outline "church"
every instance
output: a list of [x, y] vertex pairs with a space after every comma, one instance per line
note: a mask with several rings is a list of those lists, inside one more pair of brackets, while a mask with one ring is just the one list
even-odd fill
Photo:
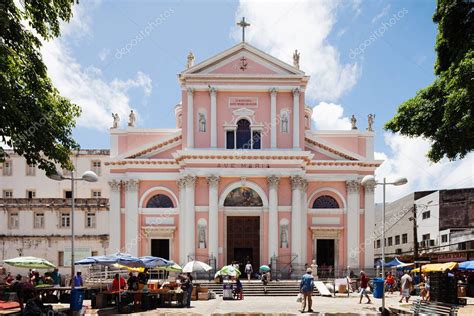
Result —
[[354, 118], [351, 130], [313, 130], [311, 122], [312, 109], [305, 105], [305, 90], [310, 79], [299, 66], [299, 53], [295, 51], [292, 66], [244, 42], [244, 37], [242, 42], [202, 62], [195, 63], [193, 53], [189, 54], [186, 69], [177, 76], [183, 99], [175, 108], [176, 129], [138, 129], [132, 112], [127, 129], [119, 129], [116, 123], [110, 130], [110, 157], [106, 163], [109, 169], [110, 201], [110, 251], [121, 251], [140, 256], [153, 255], [171, 259], [178, 263], [184, 263], [191, 259], [212, 262], [218, 267], [231, 263], [251, 261], [254, 267], [271, 263], [296, 267], [315, 260], [318, 265], [336, 269], [373, 267], [374, 186], [363, 186], [360, 180], [366, 175], [373, 174], [381, 162], [374, 159], [374, 134], [370, 117], [367, 129], [358, 129]]

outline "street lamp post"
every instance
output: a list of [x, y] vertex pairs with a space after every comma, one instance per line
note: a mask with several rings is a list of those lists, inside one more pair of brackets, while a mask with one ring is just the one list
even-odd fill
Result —
[[[383, 178], [383, 182], [377, 182], [373, 175], [368, 175], [363, 178], [361, 182], [363, 185], [367, 184], [378, 185], [382, 185], [383, 191], [383, 200], [382, 223], [382, 265], [381, 269], [382, 277], [383, 281], [385, 282], [385, 223], [386, 201], [386, 186], [391, 185], [398, 186], [406, 184], [408, 182], [406, 178], [399, 178], [392, 182], [387, 182], [385, 177]], [[385, 315], [385, 287], [383, 289], [382, 294], [382, 315]], [[383, 288], [386, 284], [384, 283]]]
[[75, 233], [74, 229], [75, 201], [75, 181], [79, 181], [96, 182], [98, 181], [98, 176], [92, 171], [88, 171], [84, 172], [81, 178], [74, 178], [74, 171], [71, 171], [71, 176], [69, 177], [64, 176], [56, 170], [55, 173], [47, 173], [47, 177], [53, 180], [58, 181], [67, 180], [71, 180], [71, 223], [70, 221], [71, 229], [71, 288], [75, 287], [74, 281], [75, 271], [75, 264], [74, 266], [75, 258], [74, 252], [75, 248]]

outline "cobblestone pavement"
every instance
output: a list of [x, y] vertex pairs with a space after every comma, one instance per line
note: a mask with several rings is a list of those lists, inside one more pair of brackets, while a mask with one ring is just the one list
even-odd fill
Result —
[[[193, 301], [190, 309], [167, 308], [132, 314], [133, 315], [240, 315], [302, 315], [299, 311], [301, 304], [296, 302], [296, 297], [268, 297], [246, 297], [241, 301], [225, 301], [220, 297], [216, 299], [207, 301]], [[372, 304], [364, 304], [365, 297], [362, 304], [358, 304], [359, 298], [355, 293], [349, 297], [341, 295], [336, 297], [313, 297], [313, 310], [320, 315], [378, 315], [378, 309], [381, 305], [381, 300], [372, 298]], [[398, 303], [399, 296], [395, 294], [387, 294], [386, 301], [387, 307], [394, 307], [407, 310], [410, 310], [410, 304], [402, 304]], [[469, 305], [459, 310], [459, 315], [474, 315], [474, 300]], [[85, 315], [98, 315], [94, 313]], [[416, 299], [420, 297], [412, 297], [412, 299]], [[307, 311], [304, 315], [310, 315]], [[111, 314], [117, 314], [111, 311]]]

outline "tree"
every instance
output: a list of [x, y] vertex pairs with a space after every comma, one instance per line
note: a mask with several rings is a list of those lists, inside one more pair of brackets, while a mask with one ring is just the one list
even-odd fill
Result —
[[427, 87], [417, 92], [416, 96], [400, 105], [395, 116], [385, 125], [386, 129], [412, 137], [424, 137], [432, 142], [428, 156], [431, 161], [437, 162], [445, 156], [451, 160], [461, 159], [474, 148], [474, 120], [473, 116], [474, 106], [474, 2], [465, 0], [438, 0], [436, 12], [433, 17], [433, 21], [438, 24], [436, 44], [437, 59], [434, 68], [436, 77], [433, 83]]
[[[60, 21], [69, 21], [72, 16], [73, 1], [69, 0], [25, 0], [21, 1], [3, 0], [0, 3], [0, 140], [18, 154], [24, 156], [28, 164], [37, 164], [39, 168], [52, 172], [55, 168], [55, 163], [60, 164], [62, 168], [72, 169], [70, 158], [71, 151], [79, 147], [72, 137], [72, 130], [75, 126], [75, 120], [80, 114], [80, 108], [61, 96], [48, 77], [47, 69], [42, 59], [40, 51], [42, 40], [51, 40], [60, 35]], [[4, 146], [0, 141], [0, 161], [4, 161], [7, 156]]]

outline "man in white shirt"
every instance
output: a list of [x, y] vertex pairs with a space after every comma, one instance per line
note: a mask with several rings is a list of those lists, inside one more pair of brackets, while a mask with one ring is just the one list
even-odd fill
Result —
[[410, 297], [410, 293], [412, 286], [412, 279], [410, 275], [409, 275], [407, 271], [405, 271], [404, 274], [401, 279], [401, 297], [399, 301], [399, 303], [402, 303], [403, 298], [405, 298], [407, 304], [408, 302]]
[[253, 270], [252, 266], [250, 262], [251, 261], [248, 261], [245, 267], [245, 272], [247, 275], [248, 281], [250, 281]]

